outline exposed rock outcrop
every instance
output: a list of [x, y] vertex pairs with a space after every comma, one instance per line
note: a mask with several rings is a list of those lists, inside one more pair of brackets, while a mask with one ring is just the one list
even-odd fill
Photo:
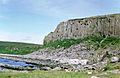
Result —
[[[107, 62], [108, 61], [104, 60], [102, 62], [98, 60], [102, 57], [97, 57], [99, 56], [97, 51], [96, 53], [94, 50], [88, 50], [86, 47], [88, 46], [84, 44], [77, 44], [79, 45], [74, 45], [69, 48], [66, 49], [62, 48], [53, 50], [49, 49], [43, 49], [30, 54], [23, 56], [27, 58], [38, 59], [49, 59], [56, 61], [57, 63], [53, 63], [57, 65], [56, 66], [61, 68], [62, 69], [67, 69], [69, 71], [77, 71], [92, 70], [100, 70], [104, 68], [107, 64]], [[51, 65], [52, 63], [53, 61], [51, 61]]]
[[77, 19], [72, 19], [65, 22], [61, 22], [57, 27], [54, 32], [49, 33], [45, 38], [44, 41], [44, 43], [49, 43], [47, 42], [54, 41], [60, 39], [64, 39], [79, 38], [91, 35], [96, 35], [105, 36], [103, 37], [108, 36], [113, 36], [117, 37], [120, 36], [120, 14], [114, 14], [110, 15], [100, 16], [85, 18]]

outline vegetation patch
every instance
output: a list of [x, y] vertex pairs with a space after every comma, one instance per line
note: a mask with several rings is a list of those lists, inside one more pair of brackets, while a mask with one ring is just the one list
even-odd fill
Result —
[[1, 71], [0, 73], [0, 77], [3, 78], [90, 78], [90, 75], [88, 75], [82, 72], [71, 72], [57, 71], [58, 72], [54, 71], [39, 71], [25, 72], [19, 72], [15, 71], [17, 72], [13, 71]]
[[120, 74], [115, 74], [111, 73], [101, 72], [95, 74], [95, 73], [91, 75], [86, 74], [88, 73], [80, 72], [72, 72], [58, 71], [30, 71], [32, 72], [24, 71], [23, 72], [17, 71], [0, 71], [0, 77], [3, 78], [90, 78], [94, 75], [99, 77], [102, 78], [119, 78], [120, 76]]
[[117, 48], [119, 46], [120, 42], [120, 38], [114, 37], [109, 37], [95, 36], [90, 36], [86, 37], [77, 39], [68, 39], [60, 40], [52, 41], [48, 43], [43, 45], [41, 48], [56, 48], [54, 49], [59, 48], [65, 47], [63, 48], [69, 48], [70, 46], [82, 43], [88, 44], [86, 45], [90, 46], [94, 46], [92, 47], [96, 49], [101, 48], [106, 48], [110, 47]]
[[3, 54], [17, 54], [18, 56], [18, 54], [22, 55], [31, 53], [37, 50], [41, 47], [41, 45], [33, 44], [24, 43], [12, 42], [6, 42], [0, 41], [0, 53]]
[[104, 68], [106, 72], [106, 70], [111, 70], [120, 69], [120, 63], [119, 62], [117, 63], [108, 63], [106, 67]]

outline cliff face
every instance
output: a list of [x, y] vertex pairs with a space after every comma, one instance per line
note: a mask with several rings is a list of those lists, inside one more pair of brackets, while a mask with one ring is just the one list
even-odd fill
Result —
[[61, 22], [57, 27], [54, 32], [52, 32], [45, 37], [44, 42], [44, 43], [48, 43], [48, 42], [57, 40], [62, 39], [69, 39], [73, 38], [74, 39], [83, 37], [92, 35], [96, 35], [105, 36], [103, 37], [108, 36], [112, 36], [119, 37], [120, 35], [120, 14], [114, 14], [110, 15], [100, 16], [85, 18], [77, 19], [72, 19], [65, 22]]

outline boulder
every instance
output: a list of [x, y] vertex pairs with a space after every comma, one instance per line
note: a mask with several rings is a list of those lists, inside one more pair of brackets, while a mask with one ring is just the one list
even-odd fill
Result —
[[49, 67], [41, 67], [41, 70], [47, 70], [45, 71], [50, 70], [52, 69]]
[[107, 71], [110, 73], [119, 74], [120, 74], [120, 70], [118, 69], [114, 70]]
[[90, 60], [84, 59], [83, 59], [79, 61], [81, 65], [87, 65], [89, 61]]
[[90, 60], [84, 59], [64, 59], [60, 61], [62, 62], [60, 63], [67, 63], [71, 65], [87, 65], [89, 61]]
[[53, 69], [51, 70], [58, 71], [62, 70], [62, 68], [60, 67], [56, 67]]
[[101, 77], [93, 76], [90, 78], [99, 78]]
[[107, 62], [100, 62], [90, 65], [86, 65], [83, 67], [87, 70], [100, 70], [104, 68], [105, 66], [106, 68]]
[[79, 64], [80, 63], [79, 59], [71, 59], [67, 62], [70, 64]]
[[112, 57], [111, 59], [111, 63], [114, 63], [119, 61], [119, 58], [117, 57]]
[[70, 70], [66, 69], [65, 70], [66, 72], [70, 72]]
[[90, 71], [88, 71], [87, 74], [90, 75], [93, 73]]

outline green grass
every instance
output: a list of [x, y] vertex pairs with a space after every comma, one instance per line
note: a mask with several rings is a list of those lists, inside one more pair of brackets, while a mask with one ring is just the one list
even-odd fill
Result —
[[97, 43], [97, 40], [99, 42], [103, 39], [101, 37], [91, 36], [88, 37], [76, 39], [67, 39], [61, 40], [57, 40], [53, 42], [52, 41], [48, 43], [43, 45], [43, 48], [62, 48], [60, 47], [68, 48], [72, 45], [74, 45], [82, 43], [86, 43], [87, 41], [87, 44], [91, 42]]
[[120, 78], [120, 74], [110, 74], [103, 77], [110, 78]]
[[42, 45], [32, 44], [26, 43], [12, 42], [8, 42], [0, 41], [0, 53], [3, 54], [17, 54], [21, 55], [31, 53], [34, 51], [38, 50], [41, 46]]
[[72, 72], [58, 71], [37, 71], [25, 72], [11, 71], [0, 71], [0, 78], [90, 78], [90, 77], [95, 75], [101, 78], [101, 77], [104, 78], [102, 77], [109, 78], [120, 78], [120, 74], [115, 74], [111, 73], [103, 74], [107, 72], [100, 72], [95, 74], [89, 75], [85, 73], [81, 72]]
[[4, 71], [0, 72], [0, 77], [3, 78], [90, 78], [90, 76], [85, 74], [86, 73], [79, 73], [81, 72], [74, 73], [76, 72], [71, 72], [57, 71], [37, 71], [27, 72], [29, 73], [25, 72], [19, 72], [7, 71]]
[[72, 45], [81, 44], [79, 43], [84, 43], [88, 45], [88, 46], [92, 46], [96, 49], [101, 48], [106, 48], [112, 46], [110, 47], [117, 48], [118, 45], [119, 47], [120, 42], [120, 38], [114, 37], [104, 37], [106, 38], [99, 36], [90, 36], [86, 37], [77, 39], [71, 39], [57, 40], [53, 42], [52, 41], [48, 43], [43, 45], [42, 48], [56, 48], [54, 49], [64, 47], [64, 48], [68, 48]]
[[106, 67], [103, 69], [108, 70], [120, 69], [120, 63], [118, 62], [116, 63], [108, 63]]

